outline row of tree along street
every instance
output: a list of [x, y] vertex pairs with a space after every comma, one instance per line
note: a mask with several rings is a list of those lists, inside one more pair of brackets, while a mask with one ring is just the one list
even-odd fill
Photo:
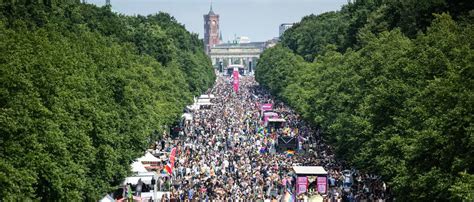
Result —
[[466, 1], [357, 1], [343, 7], [341, 11], [308, 16], [285, 32], [279, 45], [264, 52], [256, 70], [256, 79], [280, 99], [296, 109], [305, 119], [321, 129], [325, 137], [335, 149], [337, 155], [360, 169], [376, 172], [392, 187], [395, 197], [402, 201], [421, 201], [474, 200], [474, 135], [473, 131], [474, 83], [473, 20], [474, 15], [472, 2]]
[[191, 34], [172, 17], [164, 13], [148, 16], [124, 16], [113, 13], [109, 7], [98, 7], [73, 1], [0, 1], [0, 201], [14, 201], [30, 199], [48, 201], [64, 201], [95, 200], [117, 187], [130, 172], [130, 163], [140, 155], [163, 130], [162, 126], [169, 125], [175, 121], [184, 107], [191, 102], [193, 96], [212, 86], [215, 76], [209, 60], [202, 49], [203, 45], [196, 34]]

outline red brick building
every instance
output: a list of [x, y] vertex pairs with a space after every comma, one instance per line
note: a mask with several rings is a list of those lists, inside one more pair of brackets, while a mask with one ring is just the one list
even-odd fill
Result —
[[216, 45], [220, 44], [221, 38], [219, 30], [219, 15], [218, 15], [214, 13], [212, 7], [212, 3], [208, 14], [204, 16], [204, 45], [205, 51], [208, 55], [209, 53], [211, 48], [215, 46]]

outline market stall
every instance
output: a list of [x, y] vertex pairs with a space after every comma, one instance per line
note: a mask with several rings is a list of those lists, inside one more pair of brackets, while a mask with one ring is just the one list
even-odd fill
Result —
[[328, 174], [326, 170], [321, 166], [293, 166], [294, 171], [297, 176], [297, 184], [296, 186], [297, 194], [308, 192], [308, 189], [310, 189], [309, 185], [313, 183], [314, 182], [316, 182], [316, 187], [314, 187], [317, 192], [321, 194], [325, 194], [327, 191], [327, 176]]

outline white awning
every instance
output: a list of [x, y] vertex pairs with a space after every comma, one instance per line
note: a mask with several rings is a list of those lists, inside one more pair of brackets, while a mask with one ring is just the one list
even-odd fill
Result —
[[198, 103], [199, 106], [207, 106], [214, 105], [210, 102], [201, 102], [203, 103]]
[[185, 113], [182, 115], [182, 119], [183, 118], [186, 120], [193, 120], [193, 115], [190, 113]]
[[133, 185], [139, 184], [138, 183], [139, 179], [141, 179], [141, 181], [145, 184], [151, 184], [151, 181], [153, 177], [151, 176], [132, 176], [134, 177], [129, 177], [125, 178], [124, 183], [123, 181], [123, 185], [125, 185], [129, 183]]
[[131, 165], [132, 169], [130, 170], [135, 173], [139, 173], [148, 172], [148, 171], [141, 162], [137, 161], [134, 161]]
[[192, 104], [194, 105], [190, 105], [186, 107], [187, 109], [193, 111], [199, 109], [199, 105], [197, 104]]
[[159, 177], [157, 173], [155, 172], [145, 172], [143, 173], [139, 173], [134, 177], [155, 177], [155, 180], [158, 176]]
[[197, 100], [198, 105], [200, 103], [206, 103], [212, 101], [209, 99], [201, 99], [201, 98]]
[[270, 118], [269, 120], [268, 118], [268, 122], [286, 122], [286, 120], [281, 118], [274, 119]]
[[101, 202], [114, 202], [115, 200], [115, 199], [111, 197], [111, 196], [107, 194], [107, 195], [100, 200], [98, 201]]
[[199, 100], [195, 103], [198, 105], [203, 106], [210, 105], [214, 105], [212, 104], [210, 99], [197, 99]]
[[293, 169], [297, 175], [327, 175], [327, 171], [321, 166], [293, 166]]
[[142, 162], [161, 162], [161, 160], [156, 157], [149, 152], [146, 152], [145, 155], [137, 159], [137, 161]]
[[157, 180], [160, 176], [158, 175], [154, 172], [146, 172], [142, 173], [138, 173], [137, 175], [133, 176], [127, 177], [122, 184], [123, 185], [127, 184], [128, 183], [132, 183], [130, 184], [135, 185], [137, 184], [139, 179], [145, 184], [151, 184], [151, 181], [154, 176], [155, 180]]
[[278, 113], [272, 112], [264, 112], [264, 116], [278, 116]]
[[215, 95], [211, 94], [207, 95], [209, 94], [204, 94], [200, 96], [199, 99], [214, 99], [215, 97]]

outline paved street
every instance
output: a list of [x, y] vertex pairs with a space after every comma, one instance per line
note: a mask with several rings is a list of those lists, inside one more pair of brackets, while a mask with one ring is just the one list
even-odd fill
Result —
[[[376, 177], [346, 167], [340, 162], [335, 159], [330, 146], [326, 145], [317, 131], [311, 128], [291, 109], [282, 103], [275, 101], [270, 95], [256, 83], [253, 77], [240, 77], [239, 93], [235, 93], [232, 87], [232, 77], [220, 76], [210, 93], [218, 97], [212, 100], [213, 105], [208, 109], [202, 109], [195, 112], [193, 121], [185, 127], [185, 136], [175, 140], [167, 139], [164, 150], [170, 150], [172, 146], [177, 148], [177, 161], [173, 170], [173, 176], [171, 181], [165, 180], [159, 184], [172, 184], [170, 199], [178, 199], [249, 200], [289, 200], [292, 196], [308, 200], [309, 197], [324, 199], [362, 201], [379, 199], [383, 201], [387, 197], [385, 184]], [[310, 183], [308, 188], [309, 192], [296, 196], [296, 177], [293, 171], [292, 166], [323, 166], [328, 172], [328, 193], [318, 195], [315, 183]], [[265, 104], [273, 104], [273, 111], [286, 121], [281, 128], [273, 127], [265, 127], [261, 116], [260, 105]], [[277, 151], [278, 137], [296, 138], [299, 144], [294, 154], [290, 151]], [[343, 169], [351, 173], [343, 175]]]

